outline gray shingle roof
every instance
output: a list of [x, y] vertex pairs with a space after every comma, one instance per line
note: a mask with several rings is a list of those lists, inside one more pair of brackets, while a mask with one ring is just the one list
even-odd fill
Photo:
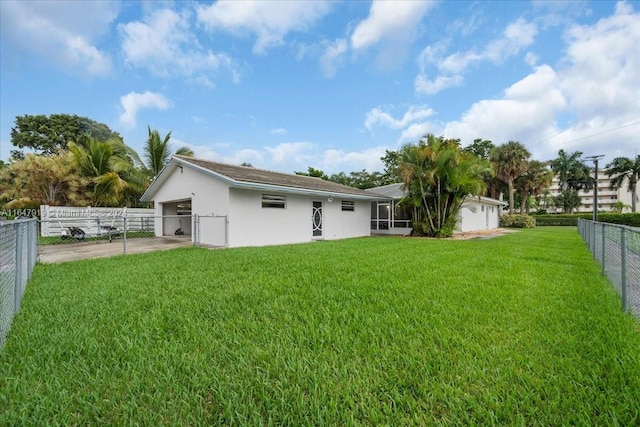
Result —
[[325, 192], [335, 194], [351, 195], [372, 198], [381, 197], [379, 194], [355, 188], [318, 178], [292, 174], [288, 174], [250, 167], [225, 164], [189, 157], [174, 155], [175, 158], [223, 176], [239, 183], [251, 183]]

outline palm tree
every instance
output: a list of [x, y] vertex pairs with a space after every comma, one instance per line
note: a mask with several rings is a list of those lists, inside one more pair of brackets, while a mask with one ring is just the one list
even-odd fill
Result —
[[80, 174], [88, 179], [87, 189], [92, 206], [100, 206], [119, 205], [123, 203], [126, 191], [131, 191], [141, 194], [147, 183], [143, 173], [135, 164], [140, 161], [134, 150], [127, 146], [119, 139], [110, 139], [106, 141], [99, 141], [87, 135], [84, 147], [73, 142], [69, 142], [68, 149], [72, 154]]
[[486, 188], [483, 179], [483, 174], [491, 170], [490, 165], [473, 154], [461, 151], [458, 140], [446, 140], [429, 135], [417, 145], [404, 147], [401, 153], [398, 171], [403, 181], [403, 187], [407, 195], [400, 203], [414, 211], [414, 229], [416, 233], [436, 237], [449, 237], [455, 228], [460, 208], [466, 197], [470, 195], [482, 195]]
[[548, 168], [547, 163], [535, 160], [532, 160], [527, 163], [527, 168], [525, 172], [514, 181], [514, 186], [520, 198], [520, 214], [525, 214], [525, 208], [528, 211], [527, 201], [530, 196], [535, 197], [539, 196], [542, 192], [550, 186], [553, 178], [553, 172]]
[[636, 212], [636, 202], [638, 198], [637, 193], [637, 184], [640, 177], [640, 155], [637, 155], [635, 160], [623, 157], [618, 157], [608, 164], [607, 165], [606, 175], [613, 178], [611, 181], [611, 187], [616, 189], [621, 187], [625, 179], [628, 180], [628, 189], [631, 193], [632, 198], [631, 205], [632, 212]]
[[498, 146], [491, 150], [490, 159], [493, 165], [497, 177], [508, 184], [509, 200], [509, 213], [513, 215], [514, 207], [514, 180], [522, 174], [527, 169], [527, 161], [531, 154], [521, 143], [514, 141], [509, 141], [508, 143]]
[[193, 157], [194, 153], [190, 148], [184, 146], [179, 148], [173, 153], [172, 152], [169, 141], [171, 137], [171, 131], [162, 139], [158, 130], [151, 130], [149, 125], [148, 127], [148, 138], [145, 144], [144, 151], [144, 157], [146, 161], [144, 168], [151, 179], [155, 178], [169, 161], [173, 154]]
[[579, 151], [570, 154], [563, 150], [559, 150], [557, 158], [549, 162], [553, 171], [558, 178], [560, 184], [561, 196], [557, 201], [563, 201], [563, 212], [570, 213], [574, 207], [579, 206], [580, 202], [579, 190], [588, 190], [594, 187], [594, 178], [590, 176], [590, 168], [580, 159], [583, 153]]

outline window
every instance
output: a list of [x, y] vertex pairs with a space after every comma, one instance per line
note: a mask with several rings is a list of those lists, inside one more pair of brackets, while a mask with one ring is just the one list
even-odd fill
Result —
[[481, 211], [484, 212], [485, 210], [485, 206], [483, 205], [481, 205]]
[[262, 208], [275, 208], [284, 209], [286, 206], [286, 200], [285, 196], [276, 195], [262, 194]]
[[342, 211], [347, 211], [351, 212], [355, 211], [355, 203], [352, 201], [342, 201], [341, 203], [341, 207]]

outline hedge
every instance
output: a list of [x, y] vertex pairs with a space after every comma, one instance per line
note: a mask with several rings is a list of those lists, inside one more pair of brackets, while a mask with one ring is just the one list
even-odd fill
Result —
[[[578, 214], [556, 214], [534, 215], [537, 225], [542, 226], [576, 226], [577, 224], [578, 218], [588, 219], [592, 219], [593, 217], [592, 213], [582, 213]], [[635, 227], [640, 227], [640, 213], [624, 213], [620, 214], [616, 213], [604, 212], [602, 213], [598, 213], [598, 221], [601, 222], [625, 225]]]
[[536, 221], [534, 217], [527, 215], [511, 214], [505, 214], [500, 217], [500, 227], [511, 228], [534, 228], [536, 225]]

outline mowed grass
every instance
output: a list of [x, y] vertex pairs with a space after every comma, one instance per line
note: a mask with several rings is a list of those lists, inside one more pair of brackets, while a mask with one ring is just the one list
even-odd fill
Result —
[[449, 241], [403, 238], [367, 238], [275, 247], [214, 250], [193, 248], [55, 265], [38, 265], [0, 359], [0, 425], [220, 425], [494, 425], [637, 425], [640, 421], [640, 329], [634, 318], [620, 311], [620, 301], [573, 228], [538, 228], [487, 240]]

